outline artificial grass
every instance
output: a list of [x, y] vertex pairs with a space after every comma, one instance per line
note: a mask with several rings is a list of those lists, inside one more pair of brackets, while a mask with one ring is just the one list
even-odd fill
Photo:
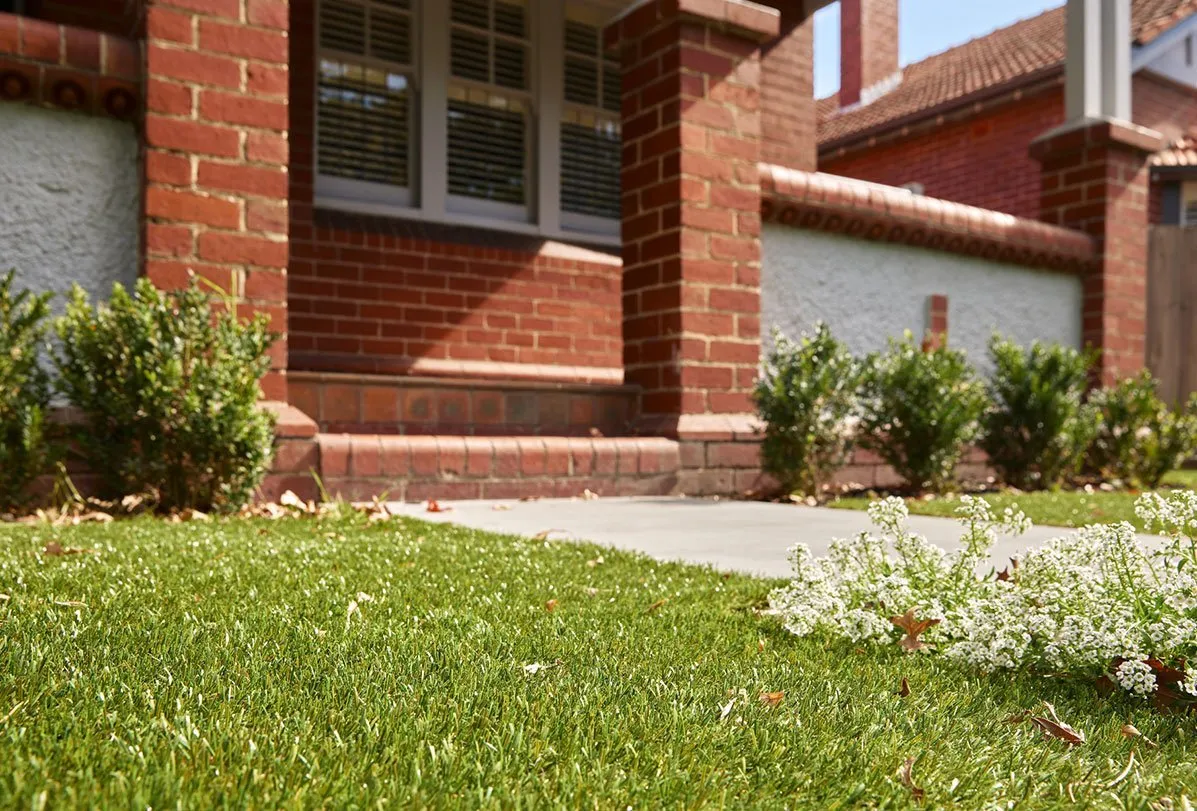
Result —
[[[1126, 491], [1098, 491], [1070, 490], [1030, 492], [995, 492], [978, 495], [999, 511], [1008, 506], [1017, 506], [1037, 525], [1078, 527], [1093, 523], [1114, 523], [1128, 521], [1141, 531], [1147, 530], [1142, 521], [1135, 513], [1134, 506], [1140, 494]], [[910, 513], [935, 516], [955, 516], [960, 505], [957, 495], [922, 498], [906, 498]], [[1176, 488], [1197, 489], [1197, 470], [1179, 470], [1166, 475], [1160, 492]], [[826, 504], [831, 508], [864, 510], [874, 500], [874, 496], [861, 495], [838, 498]]]
[[[972, 808], [1081, 806], [1142, 807], [1163, 797], [1197, 796], [1197, 749], [1192, 718], [1160, 715], [1128, 697], [1099, 698], [1090, 683], [1026, 675], [977, 676], [929, 656], [793, 637], [760, 611], [772, 582], [564, 542], [524, 540], [414, 521], [302, 520], [169, 523], [141, 519], [101, 526], [0, 528], [0, 686], [0, 806], [9, 807], [698, 807], [916, 807], [912, 794], [895, 773], [908, 756], [927, 805]], [[1089, 740], [1075, 749], [1004, 718], [1047, 700]], [[1119, 733], [1128, 721], [1160, 745], [1152, 749]], [[96, 551], [47, 557], [48, 542]], [[775, 708], [757, 699], [768, 691], [786, 691]], [[902, 677], [910, 683], [909, 697], [896, 695]], [[1112, 788], [1133, 752], [1136, 762]]]

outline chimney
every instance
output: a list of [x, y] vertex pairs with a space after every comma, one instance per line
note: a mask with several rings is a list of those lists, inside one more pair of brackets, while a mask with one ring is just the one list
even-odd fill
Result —
[[839, 98], [841, 108], [872, 100], [882, 93], [899, 74], [898, 30], [898, 0], [840, 0], [841, 26], [841, 83]]

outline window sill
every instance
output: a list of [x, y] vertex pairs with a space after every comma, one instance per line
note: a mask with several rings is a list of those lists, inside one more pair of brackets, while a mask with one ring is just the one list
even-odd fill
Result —
[[448, 225], [466, 226], [489, 230], [500, 231], [567, 243], [619, 248], [623, 242], [618, 234], [605, 234], [588, 231], [559, 229], [555, 230], [545, 229], [535, 224], [460, 213], [448, 212], [440, 216], [433, 215], [421, 209], [364, 201], [352, 200], [326, 195], [317, 195], [312, 202], [315, 207], [329, 210]]

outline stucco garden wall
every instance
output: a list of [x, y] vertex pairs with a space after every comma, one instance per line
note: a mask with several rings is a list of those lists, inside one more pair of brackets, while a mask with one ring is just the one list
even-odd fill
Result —
[[1058, 271], [1044, 271], [894, 243], [874, 242], [820, 231], [766, 224], [762, 236], [762, 328], [766, 341], [774, 324], [794, 337], [823, 319], [854, 352], [863, 353], [884, 347], [887, 339], [908, 329], [921, 337], [929, 327], [929, 297], [936, 294], [948, 296], [949, 342], [966, 351], [972, 360], [985, 370], [987, 341], [995, 330], [1024, 344], [1036, 339], [1080, 347], [1081, 338], [1082, 286], [1078, 276]]
[[15, 267], [19, 287], [63, 293], [76, 281], [94, 296], [107, 296], [114, 282], [131, 283], [137, 277], [140, 201], [137, 136], [132, 124], [101, 117], [8, 103], [0, 105], [0, 222], [0, 273]]

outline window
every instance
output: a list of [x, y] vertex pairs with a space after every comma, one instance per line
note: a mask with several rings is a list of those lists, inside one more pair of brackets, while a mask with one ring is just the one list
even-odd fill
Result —
[[600, 27], [586, 20], [572, 19], [581, 15], [571, 7], [565, 22], [564, 103], [561, 127], [561, 206], [564, 224], [594, 230], [603, 228], [596, 220], [618, 221], [621, 213], [619, 174], [621, 163], [620, 111], [621, 107], [621, 77], [618, 65], [604, 59]]
[[412, 127], [413, 110], [412, 87], [413, 70], [411, 0], [323, 0], [319, 20], [320, 57], [317, 96], [317, 165], [320, 176], [329, 180], [323, 188], [342, 195], [401, 205], [411, 205]]
[[480, 202], [454, 201], [454, 209], [504, 218], [528, 220], [530, 80], [527, 8], [517, 0], [451, 0], [450, 79], [448, 94], [448, 191], [451, 196]]
[[588, 0], [319, 0], [316, 152], [316, 202], [320, 206], [441, 222], [475, 224], [558, 238], [576, 236], [607, 243], [618, 241], [620, 214], [620, 69], [602, 53], [601, 33], [613, 6]]
[[1182, 184], [1181, 195], [1181, 226], [1188, 228], [1192, 228], [1197, 227], [1197, 182], [1187, 182]]

